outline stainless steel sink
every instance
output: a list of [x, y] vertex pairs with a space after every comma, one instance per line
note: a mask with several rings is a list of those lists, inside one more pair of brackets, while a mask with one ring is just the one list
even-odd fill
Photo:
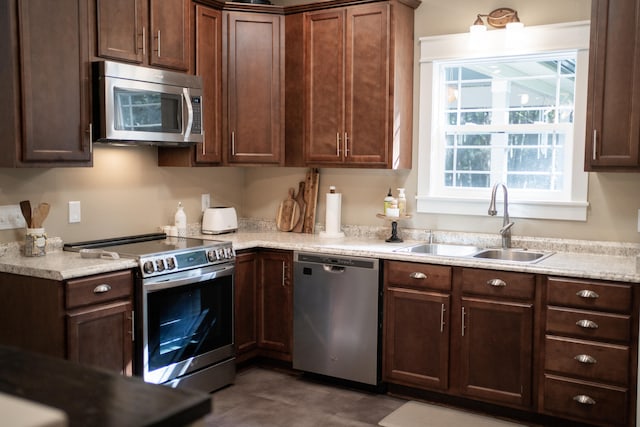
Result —
[[524, 249], [485, 249], [473, 255], [473, 258], [516, 262], [523, 263], [536, 263], [554, 254], [551, 252], [547, 252], [531, 251]]
[[415, 254], [435, 255], [457, 257], [467, 257], [482, 250], [482, 248], [472, 246], [449, 244], [421, 244], [413, 246], [397, 249], [393, 252], [407, 252]]

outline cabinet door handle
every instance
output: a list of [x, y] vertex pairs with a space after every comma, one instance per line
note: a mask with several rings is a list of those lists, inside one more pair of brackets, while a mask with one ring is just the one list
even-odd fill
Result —
[[579, 354], [574, 357], [575, 360], [581, 363], [586, 364], [596, 364], [597, 360], [593, 357], [589, 355], [585, 354]]
[[336, 134], [336, 156], [339, 157], [340, 157], [340, 134], [338, 131]]
[[441, 305], [441, 310], [440, 329], [441, 334], [444, 330], [445, 322], [445, 317], [444, 319], [445, 313], [445, 305], [443, 302]]
[[135, 342], [135, 311], [132, 310], [131, 315], [131, 337], [132, 342]]
[[157, 32], [157, 57], [160, 57], [161, 55], [161, 32], [159, 29]]
[[348, 134], [346, 131], [344, 134], [344, 153], [345, 157], [348, 157], [349, 150], [348, 147], [348, 143], [349, 137], [348, 139]]
[[286, 287], [285, 283], [286, 271], [286, 263], [284, 260], [282, 263], [282, 281], [281, 283], [282, 287]]
[[97, 286], [96, 286], [93, 291], [96, 294], [105, 293], [111, 290], [112, 289], [110, 285], [106, 284], [102, 284]]
[[465, 335], [465, 320], [466, 314], [465, 309], [466, 308], [462, 307], [461, 314], [462, 319], [461, 334], [463, 338]]
[[231, 133], [231, 138], [232, 152], [232, 156], [234, 156], [236, 155], [235, 148], [235, 133], [233, 130]]
[[587, 299], [595, 299], [599, 298], [599, 295], [595, 292], [591, 290], [588, 290], [584, 289], [579, 291], [576, 294], [576, 296]]
[[597, 160], [597, 129], [593, 129], [593, 133], [592, 144], [593, 144], [592, 149], [592, 158], [593, 160]]
[[409, 274], [409, 277], [413, 279], [427, 279], [427, 275], [421, 272], [413, 272]]
[[506, 287], [507, 285], [507, 284], [504, 280], [497, 278], [496, 279], [492, 279], [487, 281], [487, 284], [494, 287]]
[[142, 50], [142, 55], [145, 56], [146, 54], [146, 27], [142, 26], [142, 31], [140, 35], [142, 45], [138, 48], [138, 52], [140, 50]]
[[596, 401], [591, 397], [587, 395], [577, 395], [573, 397], [573, 400], [581, 404], [586, 405], [590, 405], [592, 406], [596, 404]]
[[598, 324], [593, 321], [585, 319], [576, 322], [576, 325], [582, 328], [587, 329], [598, 329]]
[[201, 144], [202, 144], [202, 155], [205, 156], [206, 156], [206, 134], [205, 130], [202, 130], [202, 134], [203, 140]]

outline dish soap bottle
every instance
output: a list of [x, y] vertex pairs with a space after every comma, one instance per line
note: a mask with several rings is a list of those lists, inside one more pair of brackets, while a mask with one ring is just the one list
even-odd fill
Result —
[[398, 202], [399, 216], [402, 217], [406, 215], [406, 201], [405, 188], [398, 188], [399, 193], [398, 198]]
[[390, 187], [387, 195], [384, 199], [384, 209], [383, 211], [384, 215], [387, 215], [387, 208], [388, 210], [391, 206], [391, 204], [394, 199], [392, 195], [391, 189]]
[[187, 220], [185, 212], [181, 202], [179, 202], [174, 218], [174, 224], [177, 229], [177, 233], [178, 237], [186, 237], [187, 231]]

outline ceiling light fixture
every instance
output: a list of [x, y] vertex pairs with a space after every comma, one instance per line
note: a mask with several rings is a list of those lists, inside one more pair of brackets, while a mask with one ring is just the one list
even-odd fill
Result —
[[524, 28], [524, 24], [520, 21], [516, 10], [508, 8], [499, 8], [492, 11], [488, 14], [478, 14], [476, 19], [470, 27], [470, 32], [474, 33], [486, 31], [487, 29], [483, 20], [485, 18], [487, 24], [495, 28], [507, 28], [508, 30]]

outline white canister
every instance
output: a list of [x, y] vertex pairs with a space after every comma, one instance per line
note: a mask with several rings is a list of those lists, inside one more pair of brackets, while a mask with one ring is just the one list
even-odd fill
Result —
[[44, 228], [27, 228], [25, 236], [24, 255], [27, 256], [44, 256], [46, 253], [46, 241], [47, 237]]

